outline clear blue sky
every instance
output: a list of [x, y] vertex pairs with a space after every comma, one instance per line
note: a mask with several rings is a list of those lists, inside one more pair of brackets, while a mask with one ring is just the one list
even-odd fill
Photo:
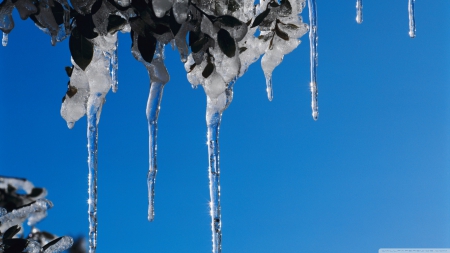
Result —
[[[325, 253], [371, 253], [387, 247], [450, 248], [450, 0], [416, 0], [417, 38], [409, 39], [407, 0], [364, 1], [364, 22], [359, 26], [355, 21], [355, 0], [344, 1], [318, 1], [319, 47], [319, 120], [315, 122], [311, 119], [309, 83], [309, 44], [307, 35], [302, 38], [302, 44], [273, 72], [274, 100], [269, 102], [265, 93], [264, 76], [258, 61], [236, 84], [234, 101], [224, 114], [221, 130], [221, 191], [224, 253], [293, 253], [302, 252]], [[159, 168], [156, 186], [156, 221], [147, 223], [146, 177], [148, 166], [148, 137], [145, 113], [149, 82], [145, 68], [131, 56], [129, 34], [119, 34], [119, 92], [108, 94], [101, 118], [99, 136], [99, 219], [98, 252], [201, 252], [211, 252], [205, 116], [205, 96], [202, 88], [191, 90], [177, 52], [167, 48], [167, 63], [171, 79], [165, 88], [159, 123]], [[16, 27], [10, 35], [8, 47], [0, 48], [0, 137], [0, 174], [27, 178], [39, 186], [46, 187], [55, 206], [39, 228], [61, 235], [86, 235], [88, 230], [87, 211], [87, 179], [86, 118], [81, 119], [71, 131], [58, 113], [68, 80], [63, 67], [71, 64], [67, 40], [52, 48], [49, 37], [37, 29], [31, 20], [22, 21], [15, 15]], [[302, 15], [307, 21], [307, 8]]]

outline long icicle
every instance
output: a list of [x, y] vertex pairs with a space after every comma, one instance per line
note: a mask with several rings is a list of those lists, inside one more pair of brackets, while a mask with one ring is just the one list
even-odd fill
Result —
[[409, 35], [411, 38], [415, 38], [416, 34], [415, 15], [415, 9], [414, 4], [415, 6], [415, 0], [407, 0], [409, 1], [408, 4], [409, 22]]
[[155, 185], [157, 172], [157, 124], [163, 92], [163, 88], [170, 78], [164, 63], [164, 45], [158, 42], [156, 46], [156, 52], [151, 64], [145, 64], [147, 68], [151, 82], [149, 95], [147, 103], [146, 113], [148, 122], [149, 134], [149, 170], [147, 175], [148, 193], [148, 219], [150, 222], [154, 220], [154, 214]]
[[92, 94], [89, 98], [87, 114], [88, 122], [87, 132], [88, 144], [88, 167], [89, 171], [88, 178], [88, 203], [89, 225], [89, 253], [95, 253], [97, 244], [97, 157], [98, 135], [98, 125], [101, 109], [103, 102], [103, 98], [101, 93]]
[[111, 74], [112, 84], [111, 82], [112, 90], [115, 94], [116, 93], [118, 89], [118, 79], [117, 75], [118, 67], [118, 40], [117, 38], [115, 45], [115, 49], [111, 55], [110, 61], [111, 69]]
[[316, 0], [308, 0], [309, 15], [310, 27], [309, 35], [310, 45], [310, 68], [311, 80], [310, 84], [311, 94], [312, 101], [311, 99], [312, 115], [313, 119], [316, 120], [318, 119], [318, 92], [316, 78], [317, 80], [317, 75], [316, 70], [318, 63], [318, 57], [317, 50], [318, 42], [317, 27], [317, 23]]
[[356, 5], [356, 21], [359, 25], [360, 24], [363, 22], [363, 5], [362, 0], [357, 0]]
[[155, 194], [154, 190], [157, 171], [157, 122], [159, 114], [160, 108], [160, 104], [162, 99], [164, 84], [156, 82], [152, 82], [150, 86], [150, 90], [148, 99], [146, 112], [148, 121], [149, 135], [149, 169], [147, 177], [148, 189], [149, 206], [148, 207], [148, 220], [153, 222], [154, 218], [154, 198]]
[[232, 90], [230, 86], [230, 93], [226, 94], [227, 92], [222, 93], [219, 97], [214, 99], [207, 96], [207, 109], [206, 113], [207, 133], [207, 139], [209, 163], [209, 177], [210, 199], [210, 208], [212, 236], [212, 253], [221, 253], [222, 248], [221, 245], [222, 240], [221, 221], [220, 192], [220, 161], [219, 156], [220, 152], [219, 145], [219, 132], [222, 115], [222, 113], [230, 103], [232, 98]]

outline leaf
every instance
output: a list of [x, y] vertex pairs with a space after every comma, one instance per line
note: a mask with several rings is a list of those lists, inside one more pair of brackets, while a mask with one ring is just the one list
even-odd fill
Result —
[[9, 228], [4, 232], [3, 236], [3, 240], [8, 239], [10, 239], [14, 237], [14, 235], [16, 235], [21, 229], [22, 228], [17, 225], [13, 226]]
[[292, 7], [289, 1], [290, 0], [280, 0], [280, 12], [284, 15], [288, 16], [289, 15], [292, 13]]
[[108, 33], [113, 33], [119, 30], [125, 25], [126, 21], [126, 20], [121, 17], [120, 16], [111, 14], [108, 18], [108, 24], [107, 29]]
[[28, 243], [28, 241], [27, 239], [15, 238], [13, 239], [7, 239], [3, 240], [4, 248], [4, 253], [18, 253], [23, 252], [23, 250], [27, 247]]
[[228, 3], [228, 11], [233, 12], [237, 11], [238, 10], [240, 6], [238, 2], [235, 0], [229, 0]]
[[239, 48], [239, 54], [240, 54], [247, 50], [247, 47], [243, 47]]
[[69, 81], [68, 85], [68, 89], [66, 93], [66, 95], [70, 98], [74, 96], [77, 92], [77, 88], [75, 86], [71, 86]]
[[133, 31], [140, 35], [145, 37], [146, 35], [147, 26], [145, 22], [140, 18], [138, 17], [134, 17], [136, 18], [130, 18], [129, 21], [130, 26], [132, 30]]
[[258, 15], [255, 19], [251, 27], [252, 28], [259, 25], [262, 21], [266, 18], [270, 11], [270, 8], [267, 8], [267, 9]]
[[[34, 198], [40, 196], [44, 191], [44, 189], [42, 188], [33, 188], [30, 194], [26, 195], [29, 197]], [[69, 69], [73, 70], [70, 68], [69, 68]], [[67, 66], [66, 68], [68, 68]]]
[[299, 29], [299, 27], [297, 25], [293, 24], [287, 24], [286, 27], [287, 28], [292, 30]]
[[42, 246], [42, 252], [46, 252], [44, 251], [50, 247], [50, 246], [54, 245], [62, 239], [62, 237], [60, 237], [56, 239], [51, 241], [52, 242], [47, 243], [43, 248]]
[[71, 77], [73, 71], [73, 67], [75, 66], [70, 67], [66, 66], [65, 68], [66, 74], [69, 76], [67, 77]]
[[269, 5], [274, 8], [281, 6], [275, 1], [271, 1], [270, 3], [269, 1]]
[[169, 27], [169, 26], [162, 24], [157, 24], [156, 27], [150, 27], [150, 30], [156, 34], [158, 35], [162, 35], [166, 33], [171, 32], [171, 31]]
[[228, 31], [223, 29], [220, 29], [217, 35], [217, 39], [219, 46], [219, 47], [225, 55], [229, 57], [229, 58], [234, 57], [236, 49], [236, 44], [234, 39], [233, 39]]
[[288, 41], [289, 39], [289, 35], [285, 32], [279, 29], [278, 25], [276, 25], [275, 28], [276, 35], [283, 39], [284, 40]]
[[91, 14], [83, 16], [84, 15], [78, 15], [75, 17], [76, 23], [80, 33], [86, 38], [89, 39], [93, 39], [98, 36], [98, 32], [97, 34], [94, 30], [95, 26], [93, 22], [92, 16]]
[[90, 63], [93, 57], [94, 49], [94, 47], [92, 43], [88, 40], [79, 32], [78, 27], [75, 27], [72, 31], [72, 33], [69, 40], [69, 46], [72, 57], [77, 65], [83, 70], [87, 69], [86, 68]]
[[64, 23], [64, 11], [63, 7], [59, 2], [55, 1], [53, 1], [54, 5], [51, 9], [52, 12], [54, 17], [57, 24], [60, 25]]
[[191, 65], [189, 70], [188, 73], [192, 72], [192, 70], [196, 67], [196, 63], [192, 64], [194, 65]]
[[138, 49], [142, 57], [146, 62], [151, 63], [156, 49], [156, 43], [157, 41], [155, 37], [150, 34], [148, 34], [144, 37], [138, 34], [137, 44], [138, 42]]
[[202, 76], [205, 78], [207, 78], [211, 75], [214, 70], [215, 67], [211, 60], [211, 56], [208, 50], [207, 64], [202, 72]]
[[200, 32], [190, 31], [189, 34], [189, 44], [187, 45], [191, 46], [200, 39]]
[[181, 24], [178, 24], [178, 22], [176, 22], [176, 20], [174, 16], [173, 8], [171, 8], [170, 11], [170, 17], [169, 22], [170, 28], [172, 32], [172, 33], [175, 37], [176, 35], [180, 29], [181, 28]]
[[208, 36], [207, 38], [206, 36], [202, 38], [197, 41], [191, 45], [191, 48], [192, 52], [196, 53], [199, 52], [208, 41]]
[[228, 27], [232, 27], [239, 26], [243, 24], [240, 20], [232, 16], [228, 15], [223, 15], [225, 16], [219, 16], [216, 20], [216, 22], [220, 22], [223, 25]]

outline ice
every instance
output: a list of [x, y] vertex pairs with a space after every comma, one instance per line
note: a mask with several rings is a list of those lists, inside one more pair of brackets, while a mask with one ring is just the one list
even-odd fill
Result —
[[114, 93], [117, 92], [118, 88], [118, 80], [117, 76], [118, 66], [118, 39], [116, 42], [116, 48], [113, 53], [111, 57], [110, 66], [111, 64], [111, 75], [112, 83], [111, 81], [112, 90]]
[[12, 12], [14, 9], [14, 4], [10, 1], [12, 0], [4, 0], [0, 5], [0, 30], [4, 33], [9, 34], [14, 27], [14, 21], [12, 17]]
[[409, 22], [409, 35], [411, 38], [415, 38], [416, 29], [415, 20], [415, 9], [414, 4], [415, 6], [415, 0], [408, 0], [408, 4]]
[[359, 25], [360, 24], [363, 22], [363, 5], [362, 0], [357, 0], [356, 5], [356, 21]]
[[62, 252], [67, 249], [71, 247], [73, 243], [73, 239], [71, 237], [67, 236], [63, 236], [56, 244], [52, 245], [46, 249], [43, 253], [57, 253]]
[[315, 0], [308, 0], [310, 27], [309, 40], [310, 38], [310, 68], [311, 80], [310, 85], [312, 100], [311, 98], [312, 116], [314, 120], [318, 120], [318, 97], [317, 80], [316, 82], [317, 76], [316, 70], [318, 63], [318, 57], [317, 48], [318, 44], [317, 25], [317, 21], [316, 4]]
[[8, 42], [8, 34], [7, 34], [3, 32], [2, 43], [2, 44], [4, 47], [7, 46]]
[[29, 238], [27, 246], [25, 250], [25, 252], [30, 253], [40, 253], [42, 248], [41, 247], [41, 246], [37, 241], [31, 240]]
[[5, 216], [3, 215], [7, 214], [7, 210], [4, 208], [0, 207], [0, 217]]
[[159, 18], [163, 17], [168, 10], [170, 10], [171, 7], [172, 9], [173, 1], [174, 0], [152, 0], [152, 4], [155, 15]]
[[114, 0], [116, 3], [123, 7], [126, 7], [130, 5], [131, 4], [131, 0]]
[[176, 23], [182, 24], [187, 20], [188, 10], [188, 0], [175, 0], [175, 2], [173, 5], [173, 9], [175, 20], [178, 22]]
[[4, 233], [6, 230], [12, 226], [22, 224], [28, 218], [28, 225], [33, 226], [42, 219], [46, 217], [46, 211], [54, 206], [51, 201], [45, 199], [41, 199], [36, 201], [33, 203], [7, 213], [0, 217], [0, 232]]

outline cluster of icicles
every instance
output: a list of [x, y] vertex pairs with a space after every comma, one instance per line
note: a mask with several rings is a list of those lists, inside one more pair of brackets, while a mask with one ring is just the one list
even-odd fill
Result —
[[[207, 97], [207, 104], [206, 113], [209, 165], [210, 207], [213, 248], [214, 253], [221, 252], [221, 236], [220, 187], [219, 178], [220, 174], [219, 157], [219, 130], [222, 114], [231, 102], [233, 94], [233, 85], [237, 78], [243, 75], [251, 64], [258, 60], [261, 54], [265, 53], [261, 61], [266, 79], [267, 93], [270, 101], [273, 97], [271, 76], [275, 67], [281, 63], [284, 55], [289, 53], [300, 44], [299, 38], [307, 31], [307, 27], [298, 16], [304, 7], [305, 0], [293, 1], [293, 14], [287, 18], [291, 22], [298, 24], [300, 28], [290, 41], [274, 43], [282, 46], [271, 48], [269, 52], [265, 44], [250, 49], [250, 45], [259, 45], [254, 36], [256, 29], [249, 29], [243, 40], [238, 45], [248, 47], [246, 56], [230, 58], [224, 56], [218, 49], [211, 52], [215, 56], [216, 70], [209, 78], [203, 78], [200, 71], [192, 71], [191, 67], [194, 62], [192, 55], [187, 56], [185, 65], [189, 81], [194, 86], [202, 83]], [[74, 67], [70, 82], [77, 89], [77, 93], [71, 98], [67, 97], [61, 108], [61, 114], [68, 123], [68, 127], [72, 128], [78, 119], [87, 114], [87, 122], [89, 182], [88, 190], [89, 196], [89, 248], [91, 253], [95, 252], [97, 235], [97, 155], [98, 125], [103, 104], [110, 87], [115, 93], [117, 89], [117, 52], [118, 42], [116, 33], [94, 38], [94, 55], [91, 63], [84, 71], [72, 60]], [[143, 60], [138, 50], [132, 50], [134, 56], [144, 64], [149, 74], [151, 83], [146, 112], [148, 121], [149, 138], [148, 204], [148, 218], [151, 222], [154, 218], [154, 192], [157, 169], [157, 123], [164, 85], [170, 80], [164, 64], [164, 45], [158, 42], [156, 53], [151, 64]], [[309, 16], [310, 64], [311, 83], [310, 81], [312, 116], [314, 120], [318, 120], [318, 100], [317, 75], [316, 71], [318, 58], [317, 50], [318, 42], [316, 0], [308, 0]], [[414, 0], [408, 0], [409, 26], [409, 35], [411, 39], [415, 37]], [[356, 0], [356, 20], [360, 25], [363, 20], [363, 5], [362, 0]], [[262, 12], [269, 1], [261, 0], [260, 5], [256, 8], [258, 15]], [[255, 13], [243, 11], [239, 13], [247, 19], [255, 17]], [[8, 40], [8, 34], [3, 34], [2, 44], [6, 47]], [[253, 6], [253, 1], [245, 1], [244, 5], [248, 5], [248, 9]], [[121, 30], [125, 32], [130, 31], [128, 27]], [[208, 30], [207, 23], [202, 29]], [[183, 2], [183, 0], [177, 0], [174, 2]], [[265, 31], [260, 31], [263, 36]], [[201, 65], [207, 65], [205, 61]]]

